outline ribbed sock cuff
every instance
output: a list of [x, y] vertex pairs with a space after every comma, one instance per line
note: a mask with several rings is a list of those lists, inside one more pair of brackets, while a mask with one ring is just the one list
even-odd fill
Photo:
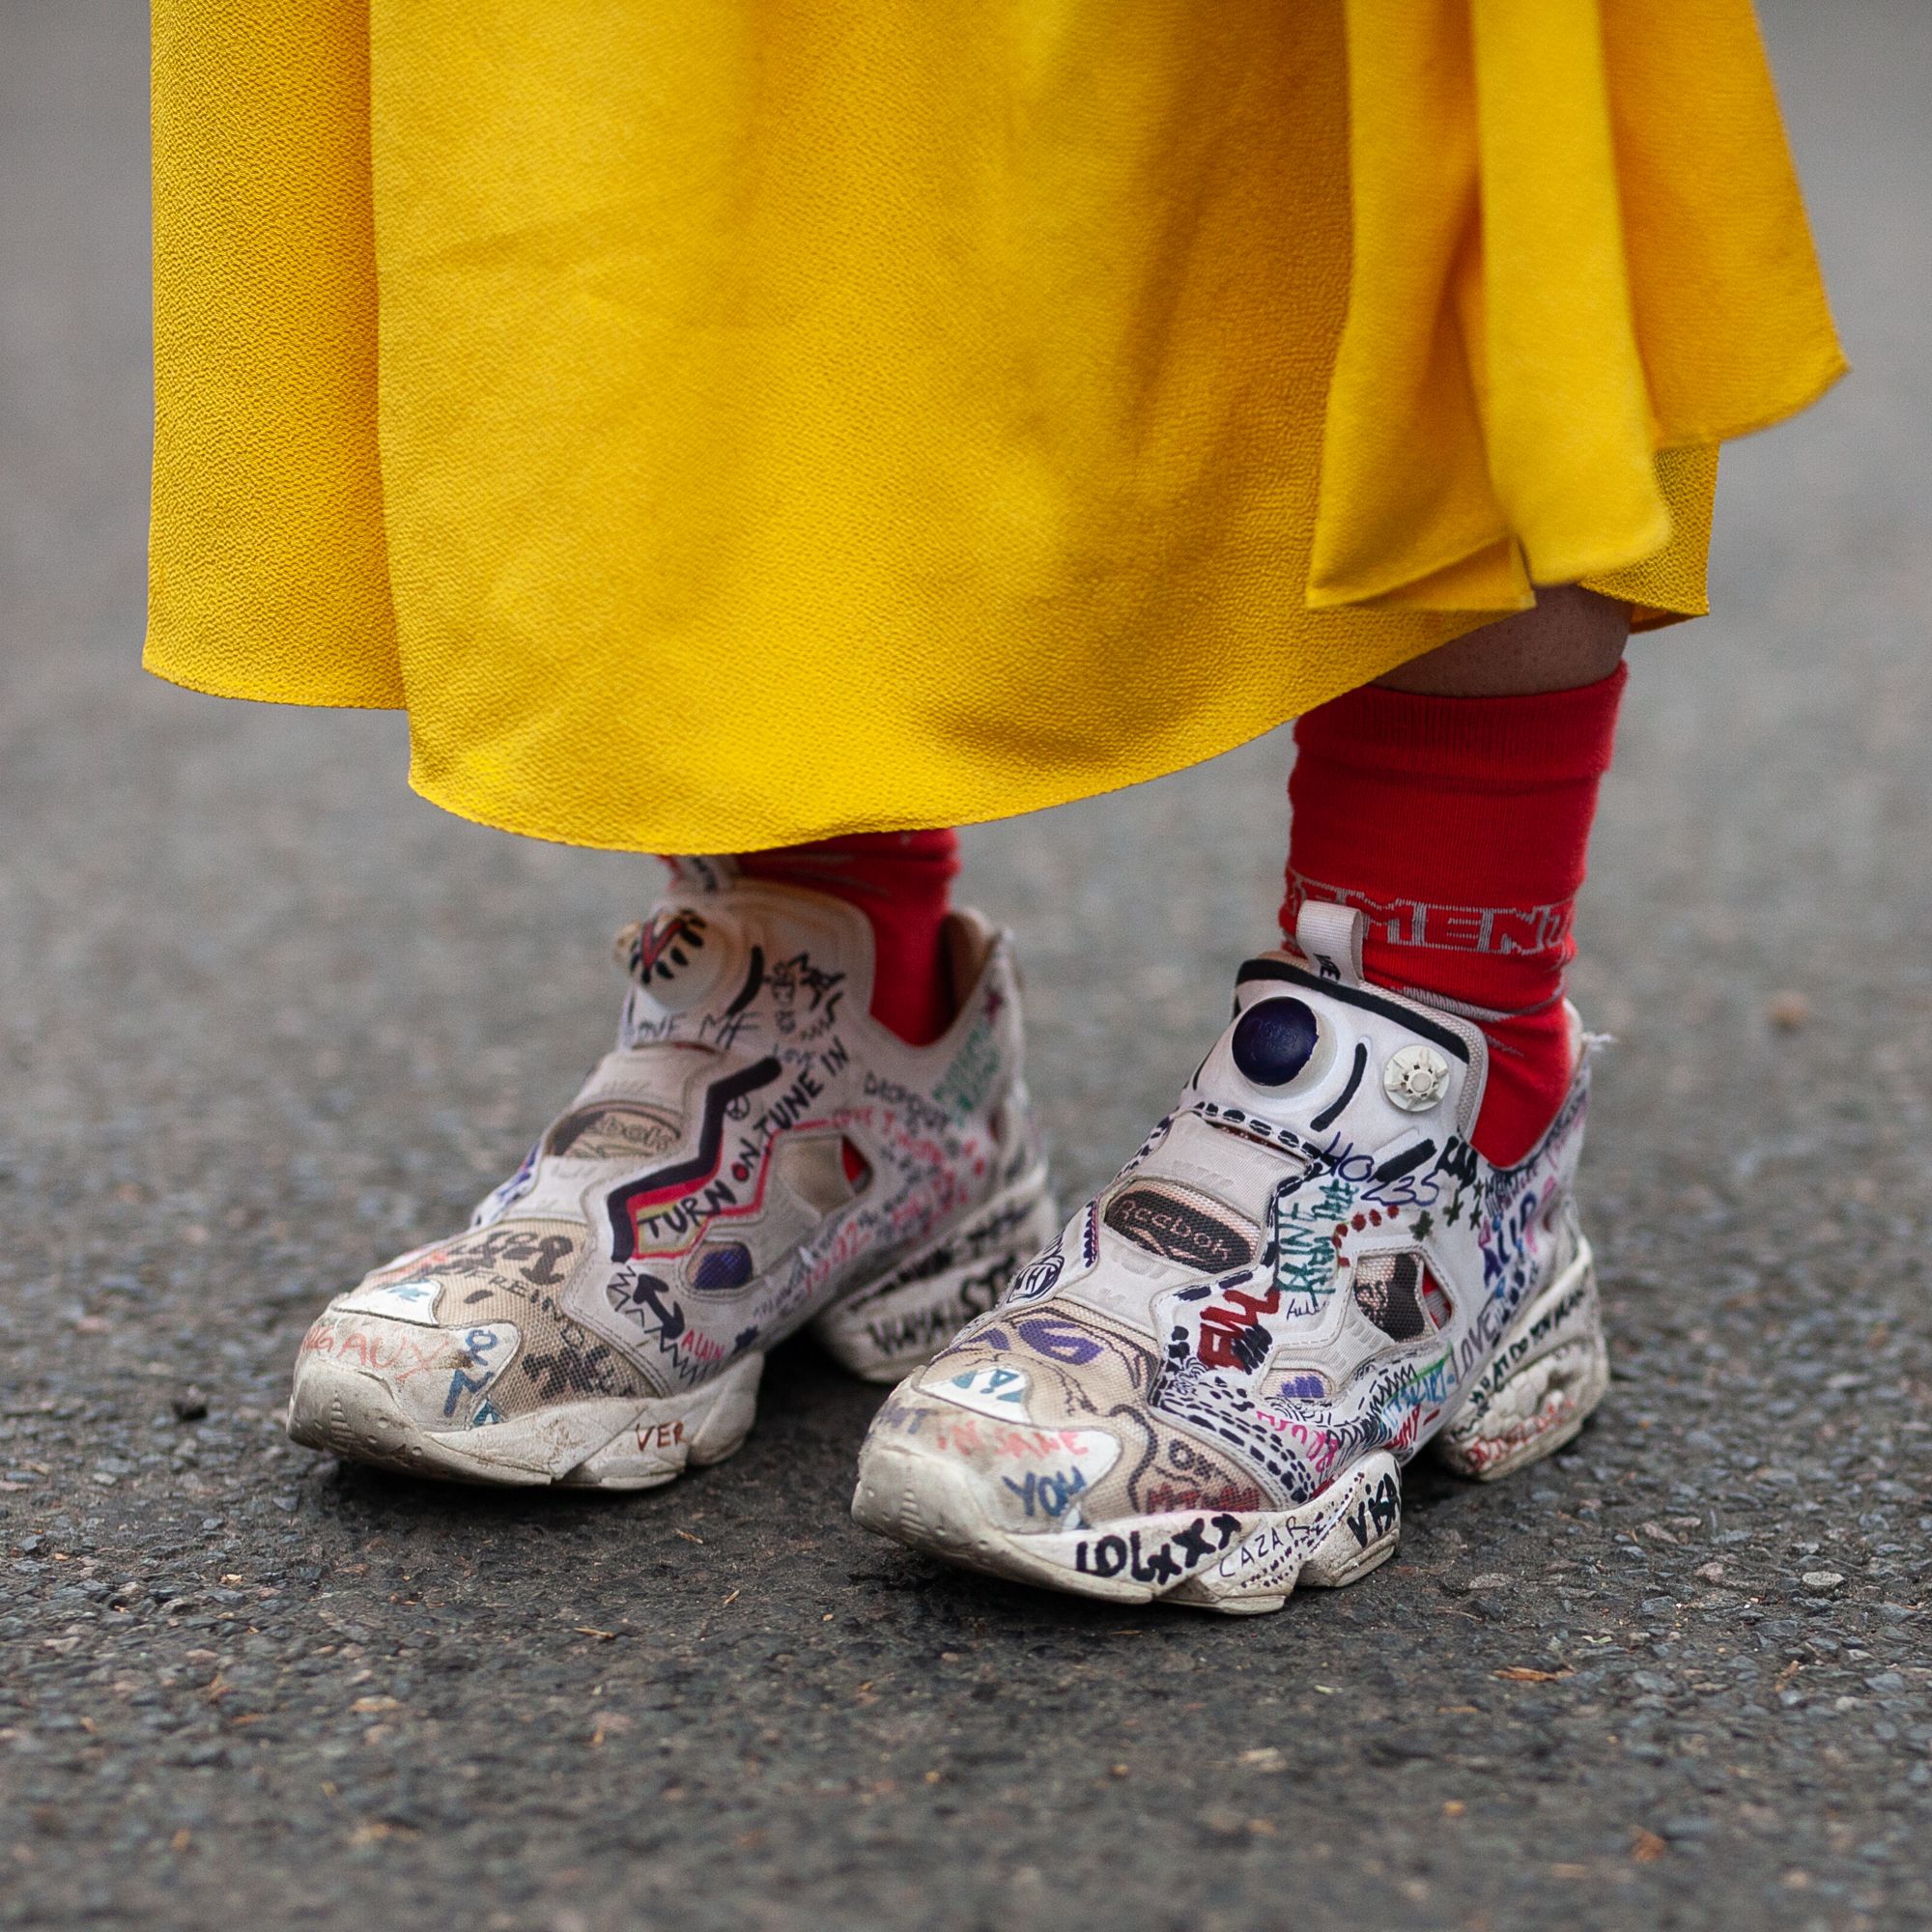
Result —
[[1303, 716], [1293, 727], [1301, 754], [1393, 780], [1425, 780], [1452, 786], [1478, 785], [1484, 789], [1530, 789], [1603, 777], [1611, 762], [1619, 706], [1628, 679], [1628, 667], [1621, 664], [1608, 678], [1571, 690], [1511, 696], [1453, 697], [1364, 686]]

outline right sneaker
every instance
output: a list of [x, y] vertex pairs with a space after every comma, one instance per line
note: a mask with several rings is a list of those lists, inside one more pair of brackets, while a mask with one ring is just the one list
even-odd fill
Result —
[[382, 1265], [327, 1306], [301, 1345], [287, 1425], [296, 1442], [412, 1474], [499, 1484], [643, 1489], [731, 1454], [749, 1434], [765, 1353], [808, 1323], [840, 1363], [870, 1379], [897, 1381], [996, 1300], [1008, 1277], [1056, 1231], [1043, 1160], [1023, 1080], [1019, 989], [1009, 938], [972, 911], [950, 914], [944, 939], [959, 1009], [943, 1037], [912, 1047], [869, 1018], [873, 937], [863, 912], [835, 896], [740, 878], [726, 862], [686, 862], [678, 896], [619, 937], [632, 980], [617, 1043], [511, 1177], [481, 1203], [466, 1232]]
[[1366, 1576], [1394, 1553], [1401, 1531], [1401, 1467], [1427, 1444], [1463, 1474], [1492, 1479], [1548, 1455], [1575, 1435], [1605, 1391], [1607, 1366], [1590, 1250], [1573, 1206], [1588, 1092], [1588, 1042], [1572, 1015], [1574, 1084], [1539, 1146], [1514, 1168], [1494, 1168], [1470, 1143], [1488, 1071], [1486, 1037], [1464, 1017], [1363, 980], [1360, 913], [1310, 900], [1300, 911], [1296, 947], [1251, 959], [1239, 974], [1234, 1017], [1180, 1098], [1121, 1173], [983, 1316], [886, 1401], [862, 1447], [853, 1514], [862, 1525], [959, 1565], [1119, 1603], [1163, 1601], [1240, 1615], [1279, 1609], [1297, 1586], [1338, 1587]]

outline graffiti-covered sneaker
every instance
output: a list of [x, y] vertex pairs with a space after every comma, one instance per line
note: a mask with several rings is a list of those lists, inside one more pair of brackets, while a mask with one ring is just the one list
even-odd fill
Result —
[[1464, 1020], [1362, 983], [1358, 914], [1316, 903], [1302, 910], [1294, 952], [1264, 954], [1240, 970], [1234, 1018], [1181, 1098], [1114, 1182], [1015, 1278], [1001, 1302], [887, 1399], [863, 1448], [853, 1514], [862, 1525], [979, 1570], [1117, 1601], [1165, 1600], [1241, 1614], [1278, 1608], [1295, 1585], [1350, 1583], [1393, 1554], [1401, 1526], [1401, 1465], [1430, 1441], [1462, 1473], [1497, 1477], [1571, 1437], [1603, 1395], [1607, 1372], [1590, 1257], [1571, 1205], [1587, 1096], [1587, 1051], [1578, 1027], [1575, 1084], [1542, 1145], [1517, 1168], [1495, 1170], [1468, 1144], [1488, 1067], [1484, 1037]]
[[873, 941], [865, 916], [838, 898], [736, 879], [724, 866], [687, 863], [679, 881], [687, 895], [619, 938], [632, 978], [618, 1041], [512, 1178], [483, 1201], [467, 1233], [401, 1257], [333, 1301], [306, 1335], [297, 1369], [288, 1428], [297, 1442], [413, 1473], [487, 1482], [642, 1489], [730, 1454], [749, 1433], [765, 1351], [809, 1322], [838, 1360], [863, 1376], [895, 1381], [980, 1312], [1057, 1226], [1022, 1078], [1018, 990], [1008, 939], [972, 912], [952, 914], [945, 937], [960, 1008], [945, 1037], [926, 1048], [909, 1046], [868, 1017]]

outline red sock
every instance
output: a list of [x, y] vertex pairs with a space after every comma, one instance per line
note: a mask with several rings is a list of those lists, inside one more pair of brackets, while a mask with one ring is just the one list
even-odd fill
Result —
[[953, 998], [939, 940], [950, 901], [950, 883], [959, 869], [956, 834], [952, 828], [899, 833], [854, 835], [741, 855], [736, 862], [746, 876], [811, 889], [844, 899], [865, 912], [875, 939], [872, 1017], [912, 1045], [925, 1045], [941, 1036], [952, 1017]]
[[1531, 1151], [1559, 1107], [1573, 1071], [1562, 997], [1565, 970], [1576, 952], [1571, 923], [1601, 777], [1608, 767], [1625, 668], [1595, 685], [1542, 695], [1479, 698], [1422, 696], [1367, 686], [1304, 716], [1294, 728], [1298, 753], [1290, 782], [1292, 828], [1284, 929], [1291, 935], [1304, 896], [1360, 907], [1366, 917], [1364, 967], [1372, 980], [1473, 1008], [1492, 1048], [1489, 1083], [1472, 1139], [1487, 1160], [1511, 1166]]

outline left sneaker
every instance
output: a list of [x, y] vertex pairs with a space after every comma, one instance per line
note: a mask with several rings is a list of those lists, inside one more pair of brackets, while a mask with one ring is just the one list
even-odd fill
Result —
[[1588, 1096], [1588, 1043], [1572, 1014], [1577, 1066], [1570, 1094], [1539, 1147], [1514, 1169], [1493, 1169], [1468, 1142], [1488, 1073], [1485, 1037], [1464, 1018], [1363, 983], [1359, 913], [1314, 902], [1301, 909], [1296, 948], [1250, 960], [1239, 975], [1234, 1020], [1169, 1116], [1117, 1178], [960, 1337], [887, 1399], [863, 1446], [853, 1514], [862, 1525], [971, 1568], [1117, 1602], [1170, 1601], [1241, 1615], [1279, 1608], [1297, 1583], [1336, 1587], [1365, 1576], [1395, 1552], [1401, 1525], [1401, 1466], [1428, 1442], [1463, 1474], [1494, 1478], [1550, 1452], [1574, 1435], [1604, 1394], [1608, 1375], [1590, 1254], [1571, 1199]]
[[765, 1355], [808, 1323], [836, 1358], [864, 1377], [895, 1381], [995, 1298], [1000, 1287], [1057, 1224], [1023, 1077], [1018, 979], [1007, 936], [968, 910], [949, 915], [943, 933], [959, 1010], [931, 1045], [910, 1046], [869, 1016], [874, 940], [866, 915], [846, 901], [688, 859], [679, 868], [679, 894], [622, 937], [631, 980], [617, 1041], [512, 1177], [479, 1206], [468, 1231], [388, 1262], [329, 1304], [309, 1330], [297, 1363], [288, 1425], [295, 1441], [383, 1467], [477, 1483], [645, 1489], [734, 1452], [751, 1428]]

